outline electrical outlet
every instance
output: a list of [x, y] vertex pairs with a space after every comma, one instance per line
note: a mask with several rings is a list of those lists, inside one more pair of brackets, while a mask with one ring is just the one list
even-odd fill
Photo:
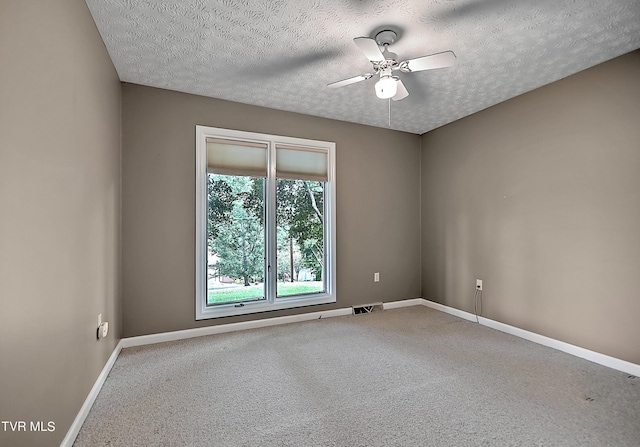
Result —
[[476, 279], [476, 289], [482, 291], [483, 287], [482, 283], [484, 282], [480, 279]]
[[375, 272], [377, 273], [374, 273], [374, 282], [378, 282], [380, 281], [379, 272]]

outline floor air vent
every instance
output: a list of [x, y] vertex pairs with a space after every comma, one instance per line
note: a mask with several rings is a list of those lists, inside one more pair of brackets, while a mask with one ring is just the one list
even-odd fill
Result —
[[375, 303], [355, 306], [352, 307], [352, 311], [354, 315], [371, 313], [373, 312], [382, 311], [383, 309], [383, 304], [384, 303], [380, 302], [379, 303]]

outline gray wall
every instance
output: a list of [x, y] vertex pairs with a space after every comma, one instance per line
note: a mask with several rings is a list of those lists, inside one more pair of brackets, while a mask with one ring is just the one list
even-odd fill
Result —
[[[60, 0], [54, 3], [5, 0], [0, 3], [0, 312], [0, 420], [56, 422], [55, 433], [0, 433], [0, 445], [56, 445], [60, 443], [121, 335], [131, 336], [367, 303], [423, 296], [471, 312], [475, 277], [484, 279], [484, 316], [639, 364], [640, 298], [634, 281], [640, 268], [640, 52], [635, 52], [419, 137], [407, 134], [127, 84], [123, 84], [123, 161], [120, 157], [120, 83], [83, 0]], [[195, 322], [194, 313], [194, 126], [198, 124], [337, 142], [337, 175], [338, 302], [333, 305]], [[108, 339], [95, 341], [96, 316], [100, 312], [112, 324]], [[123, 245], [121, 278], [120, 250], [121, 216]], [[124, 193], [120, 212], [120, 166]], [[371, 281], [375, 270], [381, 272], [381, 283]]]
[[[120, 334], [119, 262], [120, 254], [120, 83], [84, 0], [61, 0], [53, 2], [1, 0], [0, 12], [0, 419], [7, 421], [54, 421], [55, 432], [4, 432], [0, 426], [0, 446], [45, 446], [59, 445], [115, 346]], [[97, 316], [101, 312], [111, 325], [111, 333], [106, 340], [96, 341]]]
[[[302, 115], [130, 84], [123, 85], [123, 335], [132, 336], [326, 309], [340, 308], [377, 301], [397, 300], [420, 297], [419, 211], [420, 137], [416, 135]], [[333, 304], [246, 316], [195, 321], [194, 231], [195, 221], [195, 128], [196, 124], [336, 142], [337, 182], [337, 303]], [[380, 283], [373, 283], [373, 272], [380, 272]]]
[[431, 132], [422, 136], [422, 291], [424, 297], [472, 313], [475, 278], [484, 279], [483, 316], [628, 361], [640, 364], [640, 289], [637, 282], [640, 269], [640, 50], [629, 54], [521, 96]]

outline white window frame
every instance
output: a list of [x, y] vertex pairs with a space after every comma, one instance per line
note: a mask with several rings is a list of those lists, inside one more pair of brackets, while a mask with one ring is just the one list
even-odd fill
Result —
[[[336, 302], [336, 219], [335, 142], [330, 142], [218, 128], [196, 125], [196, 171], [195, 176], [196, 208], [195, 243], [195, 298], [196, 320], [248, 314]], [[266, 260], [265, 271], [265, 286], [266, 300], [251, 302], [244, 302], [241, 307], [236, 303], [207, 306], [207, 147], [206, 142], [207, 138], [224, 138], [264, 142], [268, 144], [268, 175], [265, 181], [266, 232], [265, 251]], [[277, 277], [275, 216], [276, 212], [276, 153], [275, 149], [277, 144], [289, 145], [327, 151], [327, 179], [324, 190], [324, 240], [326, 256], [324, 270], [326, 277], [325, 292], [311, 295], [294, 295], [276, 298]]]

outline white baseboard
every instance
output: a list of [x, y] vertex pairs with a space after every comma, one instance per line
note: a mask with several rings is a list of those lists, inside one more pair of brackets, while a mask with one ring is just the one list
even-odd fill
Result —
[[106, 363], [89, 393], [79, 412], [60, 445], [62, 447], [71, 447], [73, 444], [87, 416], [114, 364], [122, 349], [122, 339], [116, 346]]
[[202, 336], [277, 325], [347, 315], [352, 315], [352, 308], [346, 308], [295, 315], [271, 318], [199, 328], [127, 338], [121, 339], [110, 356], [65, 437], [60, 445], [62, 447], [72, 447], [75, 440], [82, 426], [106, 379], [122, 349], [130, 347], [139, 346]]
[[[352, 308], [344, 308], [310, 313], [227, 324], [149, 335], [132, 337], [121, 339], [112, 353], [62, 442], [60, 447], [71, 447], [118, 356], [123, 348], [145, 345], [229, 332], [341, 316], [352, 314]], [[480, 324], [536, 343], [553, 348], [607, 367], [640, 377], [640, 365], [635, 364], [602, 354], [502, 323], [483, 317], [478, 317]], [[382, 303], [384, 310], [418, 305], [422, 305], [467, 320], [475, 322], [477, 317], [473, 314], [421, 298]]]
[[413, 306], [418, 305], [422, 305], [424, 300], [421, 298], [414, 298], [416, 299], [411, 299], [395, 301], [387, 302], [383, 303], [383, 309], [387, 310], [388, 309], [393, 309], [403, 307]]
[[486, 318], [480, 317], [480, 323], [491, 328], [517, 336], [524, 339], [567, 353], [593, 362], [614, 369], [636, 376], [640, 376], [640, 365], [629, 362], [593, 351], [535, 333], [492, 320]]
[[464, 311], [447, 306], [431, 301], [425, 299], [421, 299], [421, 304], [423, 305], [460, 318], [475, 322], [475, 315]]
[[123, 348], [152, 344], [223, 333], [278, 325], [347, 315], [353, 314], [351, 308], [339, 309], [278, 317], [212, 326], [177, 331], [148, 335], [131, 337], [122, 339]]
[[[593, 362], [616, 370], [640, 377], [640, 365], [629, 362], [580, 347], [512, 326], [483, 317], [478, 317], [479, 324], [537, 343]], [[426, 306], [461, 318], [475, 322], [477, 317], [473, 314], [427, 300], [422, 299], [422, 304]]]
[[[352, 315], [352, 307], [338, 309], [300, 314], [288, 316], [278, 317], [212, 326], [169, 332], [125, 338], [121, 340], [122, 348], [132, 347], [197, 337], [237, 331], [271, 326], [347, 315]], [[391, 309], [395, 308], [419, 305], [423, 304], [423, 298], [415, 298], [417, 299], [402, 300], [383, 303], [383, 309]]]

